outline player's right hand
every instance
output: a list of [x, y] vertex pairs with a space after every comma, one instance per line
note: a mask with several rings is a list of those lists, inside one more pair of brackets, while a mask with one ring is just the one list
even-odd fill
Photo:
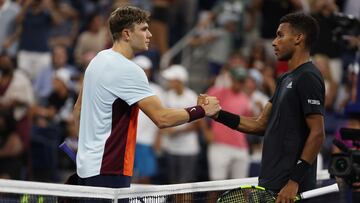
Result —
[[[216, 97], [210, 96], [205, 96], [207, 97], [203, 98], [204, 101], [200, 103], [198, 102], [198, 104], [202, 106], [205, 111], [205, 115], [210, 117], [216, 114], [221, 110], [221, 105], [220, 107], [219, 101]], [[199, 99], [197, 100], [199, 101]], [[204, 102], [205, 101], [207, 102]]]

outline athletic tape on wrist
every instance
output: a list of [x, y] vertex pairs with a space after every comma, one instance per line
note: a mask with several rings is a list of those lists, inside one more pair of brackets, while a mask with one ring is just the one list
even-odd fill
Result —
[[238, 126], [240, 122], [240, 116], [226, 111], [220, 110], [218, 116], [215, 120], [233, 129], [237, 129]]
[[194, 106], [186, 108], [184, 109], [188, 112], [189, 116], [189, 121], [187, 122], [190, 122], [200, 118], [203, 118], [205, 116], [205, 112], [203, 108], [199, 105], [198, 106]]
[[303, 178], [306, 174], [311, 166], [309, 163], [301, 159], [299, 159], [298, 162], [292, 171], [292, 173], [290, 175], [290, 179], [300, 184]]

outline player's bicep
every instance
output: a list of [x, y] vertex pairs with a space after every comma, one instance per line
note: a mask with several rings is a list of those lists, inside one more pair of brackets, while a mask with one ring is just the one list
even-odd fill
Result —
[[307, 115], [305, 119], [308, 127], [313, 134], [320, 135], [324, 133], [324, 120], [323, 115], [319, 114], [310, 114], [312, 115]]
[[139, 107], [147, 116], [151, 118], [155, 116], [157, 111], [158, 112], [161, 111], [163, 108], [163, 106], [158, 96], [154, 95], [155, 96], [150, 96], [143, 99], [137, 102], [137, 103]]

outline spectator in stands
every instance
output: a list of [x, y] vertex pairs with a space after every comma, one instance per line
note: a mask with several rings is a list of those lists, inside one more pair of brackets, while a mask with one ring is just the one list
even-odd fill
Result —
[[[245, 85], [244, 92], [249, 96], [252, 110], [254, 116], [259, 116], [263, 110], [266, 104], [270, 98], [262, 92], [263, 82], [263, 76], [261, 72], [256, 68], [252, 68], [248, 70], [249, 74], [246, 80]], [[260, 172], [261, 159], [262, 145], [262, 138], [258, 137], [259, 136], [248, 135], [247, 140], [249, 145], [249, 149], [251, 162], [249, 169], [249, 176], [252, 177], [259, 176]]]
[[16, 32], [11, 36], [7, 46], [10, 46], [15, 40], [19, 38], [19, 51], [17, 61], [19, 69], [24, 70], [31, 80], [35, 79], [38, 73], [49, 65], [51, 61], [51, 56], [48, 42], [52, 25], [61, 23], [63, 19], [61, 15], [58, 11], [53, 0], [26, 0], [16, 20]]
[[17, 3], [10, 0], [0, 0], [0, 53], [4, 52], [4, 51], [11, 55], [13, 58], [15, 55], [17, 50], [16, 49], [16, 43], [13, 43], [11, 47], [8, 45], [8, 41], [11, 34], [14, 32], [15, 28], [15, 19], [18, 14], [20, 11], [20, 7]]
[[108, 32], [101, 15], [97, 13], [93, 13], [89, 18], [89, 22], [85, 31], [82, 32], [79, 36], [75, 47], [74, 54], [76, 63], [81, 67], [82, 67], [82, 58], [87, 54], [92, 52], [96, 53], [106, 48], [110, 40]]
[[266, 63], [263, 70], [261, 71], [263, 76], [264, 82], [263, 84], [264, 88], [264, 92], [267, 96], [271, 96], [274, 94], [276, 86], [276, 74], [274, 66], [272, 63]]
[[253, 112], [255, 116], [259, 116], [266, 104], [270, 98], [262, 92], [263, 80], [263, 76], [261, 72], [258, 70], [253, 68], [248, 70], [249, 73], [247, 78], [245, 84], [244, 92], [249, 96], [251, 103], [252, 112]]
[[23, 73], [23, 72], [16, 69], [12, 60], [7, 54], [0, 54], [0, 69], [1, 73], [0, 80], [0, 111], [11, 109], [13, 110], [13, 116], [15, 120], [15, 127], [17, 133], [20, 137], [22, 142], [24, 154], [24, 164], [29, 164], [26, 162], [30, 161], [27, 151], [29, 147], [30, 132], [31, 118], [30, 119], [31, 108], [34, 103], [34, 98], [33, 91], [30, 80]]
[[[207, 55], [206, 55], [208, 63], [208, 70], [210, 77], [209, 81], [211, 86], [212, 85], [216, 77], [220, 72], [221, 68], [225, 65], [228, 59], [232, 52], [234, 43], [234, 37], [233, 35], [236, 30], [238, 21], [239, 20], [237, 15], [230, 13], [225, 13], [221, 18], [219, 27], [212, 27], [204, 29], [202, 27], [199, 32], [191, 39], [190, 44], [195, 47], [198, 46], [206, 46], [208, 51]], [[203, 26], [199, 24], [198, 27]]]
[[57, 46], [58, 45], [63, 46], [69, 49], [73, 48], [73, 45], [78, 35], [79, 29], [79, 18], [77, 10], [73, 8], [71, 4], [67, 1], [61, 0], [56, 3], [56, 4], [58, 8], [59, 12], [63, 18], [63, 20], [60, 24], [56, 25], [53, 25], [51, 29], [49, 43], [51, 47]]
[[267, 59], [266, 56], [266, 51], [262, 40], [258, 40], [253, 44], [252, 45], [250, 49], [250, 53], [248, 59], [248, 63], [250, 68], [254, 68], [259, 70], [261, 71], [263, 70]]
[[314, 46], [312, 53], [315, 54], [322, 54], [328, 57], [330, 72], [333, 76], [333, 80], [337, 83], [341, 82], [343, 78], [342, 62], [340, 59], [341, 52], [343, 47], [339, 42], [335, 41], [335, 37], [333, 34], [334, 29], [338, 26], [335, 18], [334, 13], [339, 11], [339, 9], [335, 3], [335, 0], [318, 0], [313, 2], [312, 7], [312, 14], [315, 19], [319, 22], [320, 30], [319, 36], [321, 36], [317, 42]]
[[[209, 170], [210, 180], [221, 180], [231, 178], [244, 178], [248, 176], [249, 164], [250, 164], [249, 149], [245, 134], [226, 127], [219, 123], [212, 121], [212, 129], [213, 137], [208, 149]], [[207, 94], [218, 98], [222, 109], [238, 112], [236, 113], [251, 116], [252, 114], [250, 99], [247, 94], [243, 91], [246, 80], [248, 76], [247, 70], [242, 67], [239, 67], [229, 70], [232, 78], [232, 83], [231, 87], [225, 88], [210, 88]]]
[[[98, 11], [99, 11], [99, 1], [88, 0], [76, 1], [70, 0], [72, 7], [73, 7], [78, 11], [79, 19], [82, 19], [79, 21], [80, 25], [80, 31], [86, 29], [87, 23], [86, 21], [89, 19], [92, 14]], [[107, 1], [107, 0], [103, 1], [102, 0], [102, 4]]]
[[[150, 184], [152, 179], [158, 172], [158, 168], [156, 151], [157, 139], [159, 132], [158, 128], [147, 115], [140, 111], [138, 117], [137, 135], [136, 144], [136, 150], [134, 164], [134, 171], [133, 182], [144, 184]], [[157, 95], [164, 102], [164, 92], [163, 88], [150, 80], [152, 72], [152, 62], [148, 57], [141, 55], [134, 57], [133, 61], [142, 68], [145, 72], [149, 80], [149, 84], [155, 95]]]
[[303, 9], [303, 2], [307, 1], [293, 0], [285, 0], [287, 1], [279, 0], [256, 0], [253, 2], [254, 10], [261, 14], [259, 15], [260, 19], [260, 37], [264, 40], [264, 44], [266, 52], [268, 58], [274, 58], [273, 52], [272, 41], [275, 35], [280, 18], [284, 15], [294, 11]]
[[58, 159], [57, 155], [58, 149], [57, 147], [62, 139], [63, 141], [67, 136], [68, 123], [72, 121], [72, 108], [75, 102], [75, 96], [69, 88], [71, 74], [69, 70], [62, 68], [54, 72], [54, 76], [52, 80], [53, 89], [48, 98], [46, 104], [38, 105], [34, 106], [33, 114], [34, 122], [32, 132], [32, 150], [34, 173], [34, 179], [41, 181], [58, 181], [58, 173], [57, 169]]
[[169, 19], [170, 15], [169, 13], [172, 2], [167, 0], [154, 0], [152, 1], [153, 5], [153, 9], [152, 12], [151, 21], [149, 24], [149, 29], [152, 34], [153, 32], [153, 36], [151, 42], [151, 49], [155, 49], [152, 51], [158, 52], [160, 56], [164, 54], [169, 48]]
[[336, 98], [338, 85], [336, 81], [333, 78], [333, 76], [330, 69], [330, 59], [327, 55], [318, 54], [313, 57], [313, 60], [316, 65], [316, 66], [320, 71], [323, 76], [325, 85], [325, 110], [329, 112], [333, 112], [334, 108], [334, 103]]
[[0, 179], [21, 179], [21, 174], [22, 164], [21, 155], [23, 151], [23, 145], [20, 137], [18, 133], [16, 133], [16, 125], [11, 110], [7, 109], [7, 111], [0, 110]]
[[[35, 79], [33, 84], [38, 104], [42, 105], [45, 104], [47, 99], [53, 90], [53, 82], [52, 82], [54, 74], [57, 70], [64, 69], [68, 70], [69, 71], [71, 75], [71, 79], [77, 77], [79, 73], [79, 72], [76, 68], [69, 64], [68, 63], [68, 55], [66, 49], [66, 47], [62, 45], [58, 45], [52, 48], [52, 64], [47, 67], [42, 71], [39, 74]], [[71, 90], [75, 90], [76, 86], [75, 88], [76, 83], [74, 81], [70, 80], [68, 85]]]
[[[198, 157], [200, 150], [200, 148], [197, 130], [199, 126], [199, 121], [189, 123], [174, 127], [163, 129], [161, 133], [162, 145], [165, 154], [166, 168], [166, 173], [168, 176], [168, 181], [173, 184], [180, 183], [193, 182], [197, 180]], [[179, 108], [183, 106], [188, 106], [197, 101], [197, 94], [186, 86], [189, 76], [185, 67], [176, 64], [163, 71], [161, 75], [166, 79], [169, 90], [165, 93], [164, 100], [165, 105], [171, 108]]]
[[248, 11], [248, 7], [247, 3], [243, 0], [224, 0], [220, 1], [216, 1], [212, 9], [201, 14], [202, 16], [198, 24], [198, 28], [204, 29], [209, 28], [213, 26], [218, 27], [218, 26], [222, 27], [229, 19], [229, 17], [236, 21], [235, 30], [233, 34], [234, 40], [234, 47], [239, 48], [242, 43], [242, 39], [244, 34], [244, 27], [245, 17]]
[[172, 46], [179, 41], [182, 37], [186, 35], [194, 25], [195, 24], [197, 4], [198, 4], [198, 0], [174, 0], [176, 1], [171, 1], [172, 3], [170, 7], [171, 11], [170, 13], [169, 11], [169, 18], [168, 22], [169, 28], [169, 42], [170, 46]]
[[231, 86], [232, 84], [232, 78], [229, 71], [234, 68], [241, 66], [243, 67], [247, 67], [246, 59], [244, 55], [239, 51], [234, 51], [229, 57], [226, 64], [222, 67], [220, 72], [216, 77], [213, 85], [214, 87], [223, 88], [227, 88]]

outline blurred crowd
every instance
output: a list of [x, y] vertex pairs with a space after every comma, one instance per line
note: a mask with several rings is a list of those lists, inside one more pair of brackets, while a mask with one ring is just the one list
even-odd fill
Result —
[[[0, 178], [53, 182], [63, 182], [68, 174], [75, 171], [75, 165], [57, 146], [65, 141], [75, 152], [77, 147], [77, 137], [72, 118], [72, 109], [82, 84], [82, 77], [88, 64], [98, 51], [111, 47], [111, 41], [106, 20], [112, 10], [120, 5], [135, 5], [151, 12], [150, 30], [153, 35], [149, 50], [136, 56], [133, 60], [147, 73], [150, 85], [166, 106], [177, 108], [195, 105], [198, 93], [213, 95], [218, 98], [223, 109], [240, 115], [257, 116], [274, 92], [277, 78], [287, 70], [287, 63], [277, 62], [273, 53], [272, 42], [281, 16], [294, 11], [310, 12], [319, 22], [321, 31], [319, 40], [312, 53], [313, 60], [323, 75], [326, 87], [325, 120], [326, 140], [319, 161], [319, 168], [326, 168], [334, 148], [332, 142], [340, 127], [345, 126], [360, 128], [359, 117], [349, 116], [347, 105], [357, 102], [357, 77], [359, 66], [353, 65], [360, 45], [360, 32], [345, 33], [336, 12], [360, 18], [360, 1], [356, 0], [113, 0], [0, 0]], [[133, 182], [155, 184], [178, 183], [258, 176], [261, 156], [261, 137], [237, 132], [211, 120], [204, 119], [181, 126], [160, 130], [140, 111]], [[191, 34], [185, 42], [190, 51], [189, 56], [191, 63], [183, 64], [180, 57], [174, 57], [169, 67], [159, 68], [161, 57], [191, 30]]]

